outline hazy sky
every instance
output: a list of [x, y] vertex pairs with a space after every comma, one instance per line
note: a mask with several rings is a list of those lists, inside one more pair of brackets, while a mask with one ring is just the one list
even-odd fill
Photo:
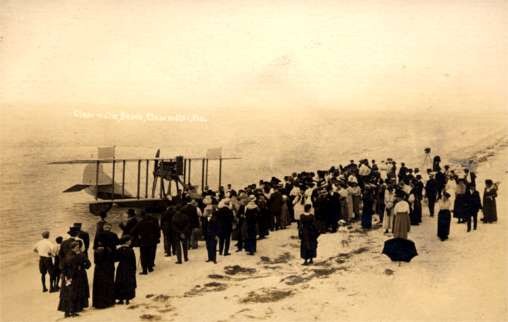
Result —
[[216, 108], [237, 107], [314, 107], [348, 109], [428, 108], [437, 109], [465, 109], [485, 108], [506, 110], [508, 105], [508, 2], [504, 1], [254, 1], [90, 1], [0, 0], [0, 107], [31, 105], [74, 108], [97, 106], [108, 107], [174, 107]]

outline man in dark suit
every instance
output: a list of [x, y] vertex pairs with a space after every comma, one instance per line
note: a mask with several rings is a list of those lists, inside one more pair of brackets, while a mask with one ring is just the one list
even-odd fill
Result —
[[182, 249], [183, 251], [183, 256], [185, 261], [188, 261], [188, 242], [187, 236], [189, 236], [191, 231], [191, 223], [189, 217], [184, 213], [180, 207], [177, 207], [172, 219], [171, 224], [171, 232], [173, 239], [173, 246], [177, 256], [177, 264], [182, 264]]
[[435, 177], [434, 179], [434, 174], [431, 173], [429, 179], [426, 184], [425, 189], [425, 193], [428, 201], [428, 205], [431, 218], [432, 217], [434, 216], [434, 211], [437, 194], [437, 183]]
[[151, 216], [147, 215], [145, 211], [141, 211], [141, 220], [136, 225], [131, 232], [131, 237], [139, 239], [140, 255], [142, 270], [140, 274], [145, 275], [153, 271], [154, 267], [154, 263], [155, 257], [156, 247], [160, 240], [160, 229], [156, 220]]
[[476, 230], [477, 228], [477, 218], [478, 212], [482, 207], [480, 196], [478, 191], [476, 189], [474, 184], [470, 184], [466, 193], [466, 208], [465, 213], [466, 211], [467, 232], [471, 232], [471, 219], [473, 219], [473, 229]]
[[219, 209], [217, 213], [219, 232], [218, 230], [219, 244], [219, 254], [226, 256], [230, 255], [229, 251], [230, 243], [231, 236], [234, 217], [233, 211], [229, 208], [230, 204], [229, 199], [224, 199], [220, 205], [219, 204]]
[[160, 224], [163, 236], [163, 241], [165, 256], [171, 256], [176, 253], [175, 249], [172, 247], [173, 243], [173, 238], [171, 232], [171, 225], [172, 219], [176, 209], [176, 205], [172, 204], [161, 214]]

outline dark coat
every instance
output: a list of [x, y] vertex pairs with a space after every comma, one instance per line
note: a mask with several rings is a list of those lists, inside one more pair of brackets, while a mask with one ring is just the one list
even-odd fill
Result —
[[495, 222], [497, 221], [497, 208], [496, 204], [497, 190], [497, 186], [496, 186], [489, 189], [485, 188], [483, 196], [483, 206], [484, 220], [486, 223]]
[[328, 225], [337, 223], [340, 217], [340, 212], [341, 208], [340, 203], [340, 197], [338, 193], [333, 193], [332, 195], [328, 195], [327, 200], [327, 221]]
[[468, 192], [466, 192], [466, 213], [468, 216], [472, 216], [477, 214], [480, 209], [482, 209], [482, 206], [480, 196], [478, 191], [475, 191], [472, 193]]
[[234, 215], [232, 211], [232, 210], [227, 207], [222, 207], [217, 211], [217, 215], [219, 227], [219, 231], [218, 232], [219, 236], [226, 236], [232, 232], [233, 226]]
[[184, 213], [188, 218], [191, 226], [191, 229], [198, 228], [199, 228], [200, 224], [199, 216], [198, 215], [196, 206], [194, 206], [190, 204], [187, 204], [182, 207], [180, 211]]
[[435, 200], [437, 196], [437, 184], [436, 180], [431, 178], [431, 179], [428, 180], [425, 187], [425, 193], [427, 198], [431, 200]]
[[84, 254], [76, 254], [73, 252], [67, 252], [65, 256], [61, 261], [62, 267], [62, 286], [60, 292], [60, 298], [58, 308], [58, 310], [65, 312], [79, 312], [88, 307], [89, 291], [88, 279], [87, 277], [86, 270], [91, 266], [90, 262]]
[[210, 217], [206, 219], [205, 220], [204, 226], [205, 232], [204, 232], [206, 240], [210, 240], [214, 239], [219, 236], [220, 231], [220, 227], [219, 218], [217, 212]]
[[119, 226], [122, 231], [122, 237], [125, 235], [130, 235], [132, 230], [136, 226], [138, 222], [136, 218], [134, 217], [130, 217], [132, 218], [129, 218], [126, 224], [120, 223]]
[[114, 284], [114, 274], [115, 268], [114, 266], [116, 250], [116, 246], [118, 243], [118, 238], [115, 233], [108, 231], [102, 231], [96, 238], [94, 246], [94, 264], [95, 262], [94, 272], [92, 302], [93, 307], [98, 308], [106, 308], [114, 305], [115, 301]]
[[373, 213], [374, 197], [372, 193], [373, 192], [367, 191], [369, 192], [366, 191], [363, 196], [363, 207], [362, 211], [361, 222], [362, 228], [370, 229], [372, 226], [372, 217]]
[[279, 190], [275, 190], [271, 195], [270, 197], [269, 204], [270, 212], [275, 216], [280, 216], [283, 200], [281, 192]]
[[191, 223], [189, 218], [185, 213], [178, 209], [177, 210], [174, 214], [172, 219], [171, 224], [172, 233], [176, 236], [184, 235], [186, 236], [190, 234], [192, 228]]
[[311, 259], [317, 257], [317, 247], [318, 243], [317, 239], [319, 235], [319, 232], [312, 214], [302, 214], [300, 218], [299, 236], [301, 240], [301, 245], [300, 250], [301, 258], [306, 259]]
[[139, 246], [143, 247], [148, 246], [155, 246], [160, 240], [160, 229], [158, 223], [155, 219], [150, 217], [151, 216], [146, 215], [143, 219], [134, 226], [131, 232], [131, 236], [139, 241]]
[[136, 261], [135, 254], [132, 248], [126, 246], [122, 246], [117, 250], [115, 260], [119, 262], [116, 271], [116, 275], [114, 284], [114, 288], [115, 298], [121, 300], [129, 300], [135, 298], [135, 290], [137, 286], [136, 277]]

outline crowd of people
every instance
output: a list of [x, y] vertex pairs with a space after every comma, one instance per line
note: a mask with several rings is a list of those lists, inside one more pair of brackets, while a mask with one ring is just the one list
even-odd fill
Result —
[[92, 245], [93, 253], [89, 254], [90, 238], [77, 222], [68, 231], [69, 237], [65, 240], [58, 236], [56, 246], [49, 241], [49, 232], [43, 232], [43, 239], [34, 247], [40, 258], [39, 265], [44, 293], [48, 291], [45, 283], [46, 275], [50, 276], [50, 292], [60, 291], [60, 302], [58, 308], [67, 316], [75, 316], [87, 306], [90, 293], [86, 270], [92, 266], [88, 255], [93, 255], [94, 267], [92, 295], [92, 307], [101, 308], [127, 303], [135, 297], [136, 281], [136, 258], [132, 247], [139, 247], [142, 276], [154, 271], [157, 246], [162, 240], [165, 256], [176, 256], [176, 265], [189, 261], [189, 253], [198, 248], [198, 243], [204, 239], [208, 255], [207, 262], [217, 264], [217, 253], [221, 256], [231, 256], [231, 240], [236, 241], [236, 251], [254, 255], [257, 250], [257, 243], [276, 231], [286, 229], [293, 222], [297, 223], [301, 257], [304, 265], [312, 264], [317, 252], [319, 235], [338, 231], [354, 222], [360, 222], [363, 229], [372, 229], [374, 215], [386, 234], [392, 234], [394, 238], [408, 238], [411, 227], [422, 222], [423, 208], [432, 218], [437, 210], [437, 237], [444, 241], [449, 237], [452, 214], [461, 223], [465, 223], [468, 231], [477, 230], [477, 213], [483, 208], [483, 223], [497, 222], [496, 206], [497, 184], [487, 179], [482, 201], [476, 187], [476, 176], [466, 168], [458, 174], [447, 165], [441, 168], [439, 157], [435, 157], [432, 167], [422, 174], [418, 168], [409, 168], [402, 162], [399, 168], [394, 160], [388, 159], [379, 166], [375, 160], [361, 160], [356, 164], [352, 159], [349, 164], [315, 172], [294, 173], [281, 180], [274, 177], [267, 181], [261, 180], [236, 191], [229, 185], [216, 191], [205, 188], [199, 199], [187, 191], [178, 191], [177, 195], [167, 200], [167, 208], [159, 215], [147, 209], [138, 213], [130, 208], [120, 222], [121, 236], [114, 233], [105, 213], [101, 214]]

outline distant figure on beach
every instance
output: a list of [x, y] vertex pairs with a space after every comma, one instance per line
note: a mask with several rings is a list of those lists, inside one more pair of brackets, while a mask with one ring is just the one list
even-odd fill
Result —
[[430, 215], [430, 217], [434, 217], [435, 207], [435, 203], [438, 196], [438, 189], [437, 184], [434, 173], [430, 172], [429, 175], [429, 179], [426, 184], [425, 187], [425, 197], [427, 198], [427, 202]]
[[398, 201], [395, 205], [393, 210], [394, 216], [393, 234], [394, 238], [400, 238], [407, 239], [410, 228], [410, 216], [409, 218], [410, 208], [409, 203], [404, 199], [406, 199], [404, 191], [398, 190], [396, 193], [396, 198]]
[[211, 209], [205, 212], [206, 216], [203, 230], [204, 230], [205, 239], [207, 251], [208, 258], [206, 262], [210, 262], [217, 263], [217, 239], [220, 232], [220, 219], [218, 213], [215, 209]]
[[160, 240], [160, 229], [157, 221], [143, 210], [141, 213], [141, 219], [131, 231], [131, 237], [139, 241], [140, 255], [142, 270], [140, 274], [145, 275], [154, 270], [154, 266], [156, 247]]
[[165, 256], [169, 256], [176, 255], [176, 252], [173, 246], [173, 237], [171, 231], [171, 224], [173, 216], [176, 211], [176, 204], [172, 204], [167, 207], [165, 211], [161, 213], [160, 221], [160, 225], [162, 233]]
[[445, 241], [448, 237], [450, 232], [451, 210], [452, 205], [450, 199], [450, 193], [444, 191], [442, 197], [438, 202], [439, 211], [438, 214], [437, 231], [437, 235], [441, 241]]
[[60, 264], [60, 258], [58, 255], [60, 252], [61, 245], [63, 241], [63, 237], [62, 236], [58, 236], [55, 240], [56, 244], [55, 245], [55, 250], [54, 254], [55, 254], [53, 266], [53, 271], [52, 286], [55, 291], [59, 291], [60, 289], [59, 285], [60, 283], [60, 277], [61, 273]]
[[394, 219], [393, 208], [395, 204], [395, 196], [394, 187], [390, 185], [391, 186], [388, 186], [385, 192], [384, 198], [386, 215], [383, 223], [385, 230], [385, 235], [393, 230], [393, 223]]
[[[466, 193], [466, 205], [465, 214], [466, 218], [465, 218], [467, 225], [467, 232], [471, 232], [471, 226], [473, 226], [473, 230], [477, 230], [477, 222], [478, 212], [482, 207], [481, 201], [479, 193], [476, 189], [474, 184], [470, 183], [468, 186]], [[473, 225], [470, 223], [473, 222]]]
[[229, 251], [234, 217], [233, 212], [230, 208], [230, 198], [224, 198], [219, 204], [217, 214], [218, 223], [219, 251], [219, 255], [229, 256], [230, 252]]
[[200, 222], [200, 211], [198, 209], [196, 201], [186, 196], [184, 199], [185, 204], [180, 208], [180, 211], [183, 212], [188, 219], [190, 224], [190, 229], [185, 233], [187, 241], [187, 247], [190, 249], [197, 249], [198, 247], [199, 232]]
[[483, 197], [483, 217], [482, 221], [485, 223], [493, 223], [497, 221], [497, 212], [496, 201], [497, 195], [498, 185], [494, 183], [490, 178], [485, 181], [485, 187]]
[[466, 192], [467, 189], [465, 180], [463, 179], [457, 179], [457, 184], [455, 193], [454, 210], [454, 217], [458, 219], [458, 223], [465, 223], [466, 221], [466, 206], [467, 201]]
[[311, 205], [305, 205], [304, 212], [300, 217], [300, 221], [299, 236], [301, 241], [300, 250], [300, 256], [304, 261], [303, 265], [307, 265], [313, 263], [313, 258], [317, 257], [317, 246], [318, 242], [317, 239], [319, 235], [319, 231], [315, 221], [314, 215], [310, 212], [311, 210]]
[[94, 249], [94, 261], [95, 265], [94, 269], [92, 306], [100, 309], [109, 307], [115, 305], [114, 280], [115, 267], [114, 266], [116, 254], [116, 247], [119, 242], [117, 235], [111, 231], [111, 224], [105, 223], [103, 227], [103, 231], [95, 238]]
[[60, 291], [60, 298], [58, 308], [59, 311], [65, 312], [65, 317], [79, 316], [78, 312], [81, 312], [84, 308], [88, 307], [89, 289], [86, 271], [90, 266], [90, 262], [82, 252], [80, 243], [75, 240], [71, 240], [70, 245], [70, 250], [65, 256], [61, 262], [62, 272], [62, 285]]
[[257, 249], [257, 242], [256, 238], [257, 234], [257, 224], [260, 213], [259, 209], [256, 203], [256, 198], [253, 194], [249, 196], [249, 201], [245, 207], [245, 217], [244, 224], [245, 230], [242, 234], [245, 240], [244, 247], [248, 255], [254, 255]]
[[363, 195], [363, 206], [361, 218], [361, 225], [363, 229], [371, 229], [372, 227], [372, 220], [374, 201], [374, 193], [373, 188], [370, 184], [366, 184], [365, 187]]
[[[188, 243], [187, 236], [190, 235], [191, 229], [191, 223], [188, 217], [181, 209], [177, 208], [177, 209], [173, 216], [171, 224], [172, 229], [171, 233], [173, 237], [173, 246], [176, 251], [177, 260], [176, 264], [182, 264], [182, 251], [184, 261], [188, 261]], [[144, 274], [146, 274], [144, 270]]]
[[131, 246], [131, 239], [129, 235], [124, 235], [119, 241], [120, 245], [116, 252], [115, 261], [118, 261], [118, 265], [116, 271], [114, 286], [115, 299], [117, 300], [116, 304], [124, 304], [129, 304], [129, 301], [135, 298], [135, 290], [137, 286], [136, 277], [136, 259], [135, 254]]
[[55, 246], [49, 239], [50, 235], [49, 231], [45, 231], [41, 234], [43, 238], [35, 244], [33, 251], [39, 255], [39, 271], [41, 275], [42, 288], [42, 292], [48, 292], [48, 288], [46, 286], [46, 275], [50, 276], [49, 277], [50, 287], [50, 293], [55, 291], [53, 283], [54, 271], [53, 261], [52, 259], [55, 255]]

